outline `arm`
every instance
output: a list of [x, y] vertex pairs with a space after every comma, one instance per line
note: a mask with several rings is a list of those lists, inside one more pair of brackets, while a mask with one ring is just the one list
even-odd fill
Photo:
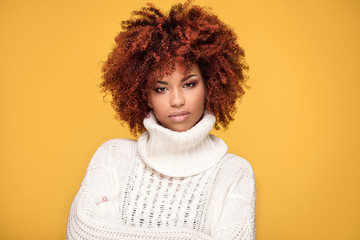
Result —
[[240, 175], [234, 182], [228, 192], [220, 218], [216, 232], [215, 239], [233, 240], [237, 239], [242, 240], [251, 240], [256, 239], [255, 212], [256, 191], [255, 182], [254, 176], [251, 169], [251, 173], [246, 175]]
[[91, 224], [98, 211], [97, 205], [108, 200], [112, 185], [111, 180], [106, 162], [108, 157], [108, 148], [105, 143], [97, 149], [91, 160], [84, 179], [79, 190], [74, 199], [71, 208], [68, 219], [67, 232], [67, 239], [92, 239], [91, 235], [87, 235], [92, 231], [96, 231], [96, 227]]

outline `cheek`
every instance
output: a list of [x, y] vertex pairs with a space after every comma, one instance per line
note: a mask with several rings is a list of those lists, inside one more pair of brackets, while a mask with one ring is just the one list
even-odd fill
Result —
[[194, 100], [199, 104], [197, 105], [201, 105], [204, 106], [205, 102], [205, 98], [206, 94], [205, 89], [200, 89], [198, 93], [197, 92], [196, 96]]
[[156, 116], [159, 121], [160, 121], [165, 113], [166, 116], [167, 108], [166, 101], [162, 95], [158, 95], [153, 97], [152, 97], [150, 102], [149, 103], [149, 107], [150, 105], [152, 109]]
[[157, 96], [152, 93], [150, 93], [148, 99], [148, 106], [153, 109], [154, 108], [156, 108], [157, 104]]

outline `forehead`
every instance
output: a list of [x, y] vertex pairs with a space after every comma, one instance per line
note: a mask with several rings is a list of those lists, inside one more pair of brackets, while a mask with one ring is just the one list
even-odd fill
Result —
[[201, 72], [197, 64], [195, 63], [189, 64], [188, 66], [182, 63], [175, 63], [174, 67], [163, 73], [156, 76], [153, 77], [155, 77], [155, 81], [173, 78], [174, 77], [184, 77], [190, 74], [194, 74], [199, 75], [201, 74]]

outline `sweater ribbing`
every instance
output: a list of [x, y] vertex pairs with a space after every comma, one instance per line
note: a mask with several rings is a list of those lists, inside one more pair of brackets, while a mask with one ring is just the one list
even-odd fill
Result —
[[182, 132], [178, 132], [165, 128], [158, 124], [154, 114], [150, 112], [149, 116], [143, 120], [147, 131], [140, 136], [138, 140], [138, 151], [142, 159], [148, 166], [165, 175], [175, 177], [185, 177], [198, 174], [210, 168], [223, 158], [226, 153], [228, 148], [224, 141], [209, 133], [213, 126], [216, 120], [214, 115], [205, 112], [203, 118], [192, 129]]

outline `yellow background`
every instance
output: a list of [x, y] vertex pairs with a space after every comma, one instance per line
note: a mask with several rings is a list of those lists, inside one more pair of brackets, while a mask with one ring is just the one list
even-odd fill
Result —
[[[254, 168], [257, 182], [257, 232], [259, 240], [336, 239], [360, 239], [360, 196], [359, 191], [360, 171], [360, 93], [360, 2], [356, 0], [307, 0], [299, 1], [277, 0], [201, 0], [198, 4], [211, 6], [224, 22], [232, 26], [239, 36], [239, 41], [246, 50], [250, 71], [250, 89], [245, 96], [236, 116], [236, 120], [227, 131], [215, 132], [228, 143], [230, 151], [248, 159]], [[84, 176], [90, 158], [101, 143], [112, 138], [129, 138], [128, 129], [117, 122], [109, 103], [104, 103], [99, 89], [101, 61], [105, 60], [113, 45], [113, 39], [120, 30], [120, 21], [128, 18], [130, 11], [142, 7], [145, 1], [44, 1], [6, 0], [0, 2], [0, 101], [1, 105], [0, 198], [0, 239], [64, 239], [70, 206]], [[175, 1], [153, 1], [166, 11]]]

